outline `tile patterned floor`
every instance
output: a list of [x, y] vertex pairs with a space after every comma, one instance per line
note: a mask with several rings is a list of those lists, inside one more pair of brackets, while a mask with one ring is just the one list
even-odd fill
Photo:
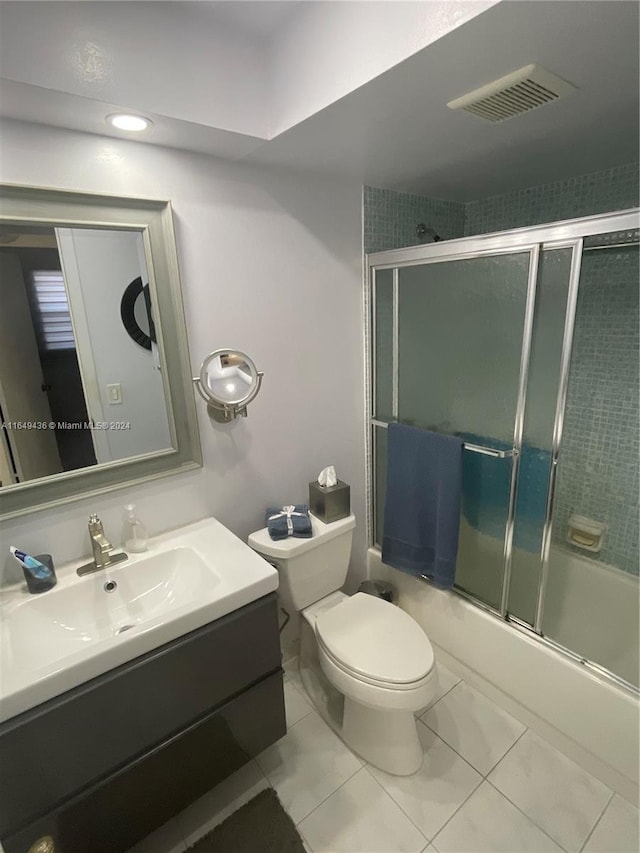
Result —
[[578, 853], [636, 853], [640, 848], [638, 836], [638, 810], [440, 664], [440, 689], [430, 706], [421, 712], [418, 725], [426, 756], [422, 769], [412, 777], [397, 778], [370, 766], [352, 753], [314, 711], [294, 671], [285, 674], [285, 701], [289, 731], [286, 736], [133, 849], [130, 853], [184, 853], [187, 847], [267, 786], [272, 785], [297, 825], [309, 853]]

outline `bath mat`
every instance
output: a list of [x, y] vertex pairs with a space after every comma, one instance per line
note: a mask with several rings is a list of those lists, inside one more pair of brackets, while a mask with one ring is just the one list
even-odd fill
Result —
[[187, 853], [257, 853], [305, 853], [305, 848], [293, 822], [281, 805], [274, 789], [268, 788], [261, 792], [254, 798], [235, 812], [192, 846], [188, 848]]

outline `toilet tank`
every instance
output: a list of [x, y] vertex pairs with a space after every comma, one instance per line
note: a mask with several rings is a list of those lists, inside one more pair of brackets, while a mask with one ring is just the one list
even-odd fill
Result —
[[266, 527], [250, 535], [248, 541], [249, 545], [277, 568], [280, 581], [280, 593], [297, 611], [301, 610], [342, 587], [346, 579], [356, 518], [352, 515], [327, 525], [311, 515], [313, 536], [309, 539], [292, 537], [273, 541]]

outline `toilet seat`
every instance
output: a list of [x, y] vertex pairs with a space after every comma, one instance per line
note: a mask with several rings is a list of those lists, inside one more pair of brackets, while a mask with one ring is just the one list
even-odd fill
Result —
[[430, 678], [434, 665], [434, 653], [428, 638], [420, 627], [407, 613], [386, 601], [361, 593], [345, 598], [339, 604], [317, 615], [316, 632], [319, 645], [332, 664], [348, 676], [368, 684], [389, 690], [415, 690]]
[[367, 676], [345, 667], [343, 663], [335, 658], [326, 647], [322, 640], [318, 636], [318, 644], [322, 653], [330, 662], [336, 668], [349, 678], [354, 679], [362, 683], [387, 690], [398, 691], [404, 691], [415, 690], [420, 688], [430, 681], [433, 672], [433, 668], [423, 677], [417, 681], [400, 683], [386, 681], [369, 676]]

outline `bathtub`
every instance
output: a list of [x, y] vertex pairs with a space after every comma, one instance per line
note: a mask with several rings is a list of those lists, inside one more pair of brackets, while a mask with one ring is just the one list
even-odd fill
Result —
[[[399, 591], [399, 605], [417, 620], [429, 637], [443, 663], [628, 800], [636, 805], [638, 800], [640, 706], [637, 695], [602, 678], [584, 666], [480, 608], [455, 593], [437, 590], [430, 584], [382, 564], [379, 548], [368, 550], [368, 577], [390, 581]], [[602, 566], [568, 553], [558, 562], [556, 553], [552, 567], [562, 566], [549, 589], [545, 624], [553, 639], [564, 644], [581, 642], [597, 644], [611, 632], [611, 645], [619, 652], [625, 645], [619, 641], [623, 634], [637, 656], [637, 632], [629, 643], [629, 623], [617, 636], [613, 609], [611, 625], [604, 624], [599, 615], [613, 605], [602, 597], [611, 595], [611, 578]], [[637, 621], [638, 580], [616, 572], [618, 602]], [[623, 664], [633, 666], [633, 650], [629, 649], [630, 659]]]
[[585, 557], [561, 547], [551, 547], [550, 567], [543, 624], [545, 635], [568, 649], [605, 668], [632, 684], [639, 686], [639, 589], [638, 578], [609, 565]]
[[[584, 555], [558, 541], [554, 541], [551, 546], [543, 625], [544, 635], [569, 650], [606, 669], [638, 688], [640, 672], [639, 647], [640, 605], [638, 577]], [[503, 540], [478, 532], [463, 519], [460, 529], [459, 567], [456, 574], [457, 583], [465, 590], [497, 609], [500, 601], [503, 569]], [[540, 570], [538, 554], [514, 546], [508, 611], [531, 625], [535, 616]]]

